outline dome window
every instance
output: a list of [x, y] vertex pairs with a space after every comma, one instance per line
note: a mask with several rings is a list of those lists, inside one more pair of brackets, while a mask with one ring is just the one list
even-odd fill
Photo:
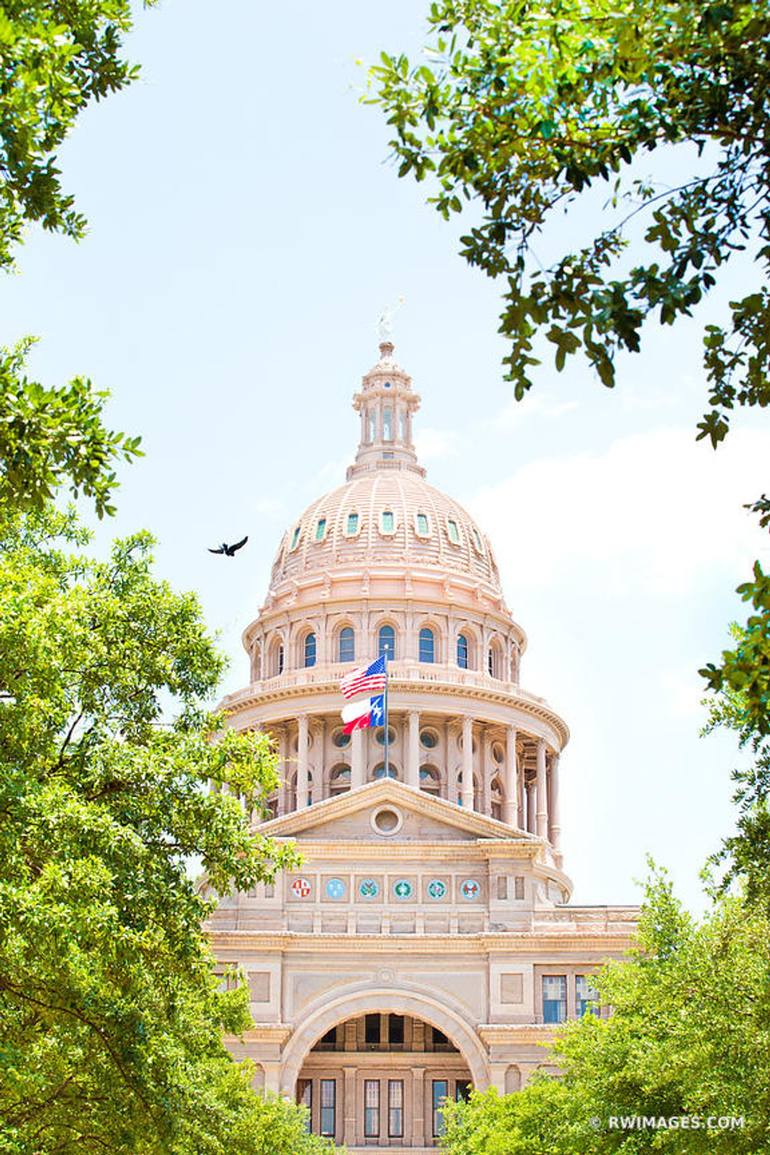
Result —
[[389, 660], [395, 660], [395, 631], [393, 627], [389, 625], [383, 625], [380, 629], [378, 635], [378, 656], [384, 656]]
[[430, 534], [430, 522], [427, 514], [423, 513], [417, 513], [415, 516], [415, 531], [417, 536], [427, 538]]
[[[375, 739], [380, 746], [385, 746], [385, 732], [384, 727], [380, 727], [375, 732]], [[390, 747], [396, 742], [396, 731], [391, 725], [388, 729], [388, 743]]]
[[461, 543], [461, 538], [458, 523], [453, 519], [447, 519], [448, 536], [451, 543], [459, 546]]
[[345, 627], [339, 632], [338, 647], [338, 658], [339, 662], [351, 662], [355, 660], [355, 637], [353, 627]]
[[438, 744], [439, 739], [437, 732], [427, 729], [420, 732], [420, 744], [427, 749], [434, 749]]
[[315, 632], [309, 632], [304, 639], [304, 664], [305, 668], [315, 667], [317, 654], [317, 641]]
[[419, 637], [419, 661], [422, 663], [435, 663], [435, 638], [432, 630], [426, 627], [420, 630]]
[[386, 510], [381, 513], [380, 522], [381, 534], [388, 535], [395, 533], [395, 519], [393, 511], [389, 510]]
[[472, 536], [473, 542], [477, 552], [480, 554], [483, 554], [483, 545], [480, 534], [477, 528], [473, 527], [472, 530]]
[[318, 519], [315, 532], [315, 540], [319, 542], [324, 540], [326, 533], [327, 523], [327, 519], [324, 517]]
[[347, 765], [341, 764], [333, 768], [330, 775], [330, 794], [332, 797], [337, 796], [350, 790], [351, 786], [351, 769]]
[[359, 514], [356, 512], [352, 512], [347, 515], [345, 532], [347, 537], [348, 536], [352, 537], [357, 535], [359, 531]]
[[467, 637], [463, 634], [459, 634], [457, 640], [457, 664], [460, 669], [468, 669], [469, 649]]
[[332, 740], [336, 748], [343, 749], [350, 745], [351, 739], [351, 735], [347, 733], [342, 729], [338, 729], [333, 735]]
[[373, 772], [373, 780], [381, 780], [385, 778], [395, 779], [399, 778], [398, 772], [390, 762], [386, 768], [384, 763], [380, 763], [375, 768]]
[[420, 767], [419, 775], [420, 781], [420, 789], [425, 792], [437, 796], [440, 794], [440, 776], [438, 771], [435, 767], [425, 764]]
[[383, 440], [388, 441], [393, 441], [393, 417], [392, 408], [386, 407], [383, 411]]
[[294, 530], [292, 536], [290, 547], [290, 551], [293, 551], [298, 545], [301, 532], [301, 525], [297, 525]]

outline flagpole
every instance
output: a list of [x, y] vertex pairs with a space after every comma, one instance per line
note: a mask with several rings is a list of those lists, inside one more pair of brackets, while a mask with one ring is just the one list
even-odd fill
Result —
[[387, 651], [384, 655], [385, 675], [384, 706], [384, 778], [389, 778], [389, 726], [388, 703], [388, 686]]

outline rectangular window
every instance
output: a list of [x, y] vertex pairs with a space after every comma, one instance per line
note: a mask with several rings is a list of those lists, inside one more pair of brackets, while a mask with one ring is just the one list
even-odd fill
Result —
[[320, 1079], [320, 1099], [321, 1103], [320, 1118], [320, 1133], [322, 1137], [334, 1138], [336, 1131], [336, 1079]]
[[393, 425], [392, 410], [386, 407], [383, 411], [383, 440], [388, 441], [393, 441]]
[[305, 1129], [309, 1132], [311, 1131], [312, 1113], [312, 1080], [306, 1079], [300, 1079], [297, 1084], [297, 1103], [306, 1108], [307, 1114], [305, 1121]]
[[391, 1046], [396, 1046], [403, 1045], [404, 1041], [404, 1016], [394, 1014], [390, 1014], [388, 1023], [389, 1029], [389, 1042]]
[[388, 1085], [388, 1134], [390, 1138], [401, 1138], [404, 1134], [404, 1114], [403, 1110], [404, 1092], [404, 1084], [402, 1080], [389, 1080]]
[[320, 518], [317, 523], [316, 527], [315, 538], [316, 541], [322, 541], [326, 532], [326, 525], [327, 523], [326, 518]]
[[291, 542], [290, 549], [293, 550], [295, 549], [298, 543], [301, 530], [301, 526], [297, 525], [294, 529]]
[[381, 1040], [380, 1020], [380, 1016], [377, 1012], [376, 1014], [367, 1014], [365, 1017], [365, 1041], [367, 1045], [379, 1045]]
[[380, 1081], [366, 1079], [364, 1083], [364, 1137], [369, 1138], [379, 1137], [380, 1132]]
[[507, 876], [498, 876], [497, 883], [497, 896], [498, 900], [507, 900], [508, 896], [508, 880]]
[[599, 1005], [592, 1006], [588, 1004], [595, 1003], [598, 999], [598, 993], [595, 988], [591, 985], [590, 976], [582, 975], [575, 975], [576, 997], [576, 1008], [578, 1017], [582, 1017], [589, 1012], [599, 1017]]
[[432, 1042], [434, 1049], [439, 1050], [444, 1049], [448, 1049], [449, 1045], [449, 1038], [441, 1031], [438, 1028], [432, 1027]]
[[434, 1137], [439, 1137], [443, 1135], [445, 1131], [445, 1127], [443, 1115], [443, 1106], [448, 1096], [448, 1080], [433, 1080], [432, 1085], [432, 1133]]
[[468, 1080], [457, 1080], [455, 1087], [455, 1101], [468, 1101], [472, 1087], [472, 1083]]
[[427, 515], [419, 512], [416, 516], [416, 531], [418, 535], [427, 537], [429, 534], [429, 524]]
[[354, 536], [358, 533], [359, 519], [359, 515], [356, 513], [349, 513], [347, 517], [346, 530], [347, 535]]
[[451, 544], [460, 545], [460, 538], [459, 529], [456, 521], [449, 518], [447, 522], [448, 528], [448, 533]]
[[264, 888], [264, 895], [265, 899], [270, 899], [274, 897], [275, 893], [275, 885], [272, 883], [265, 883]]
[[381, 517], [381, 522], [382, 532], [386, 534], [393, 533], [395, 527], [393, 511], [386, 511], [388, 510], [382, 512]]
[[521, 876], [516, 876], [514, 879], [514, 898], [517, 900], [523, 900], [525, 896], [525, 879]]
[[566, 1020], [566, 976], [543, 976], [542, 982], [543, 998], [543, 1023], [559, 1023]]

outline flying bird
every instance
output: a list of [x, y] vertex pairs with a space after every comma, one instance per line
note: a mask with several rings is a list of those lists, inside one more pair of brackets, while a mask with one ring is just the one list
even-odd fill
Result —
[[233, 557], [237, 550], [241, 549], [248, 541], [248, 536], [245, 536], [242, 540], [234, 544], [230, 545], [223, 542], [219, 548], [213, 549], [209, 547], [208, 551], [214, 554], [224, 555], [229, 557]]

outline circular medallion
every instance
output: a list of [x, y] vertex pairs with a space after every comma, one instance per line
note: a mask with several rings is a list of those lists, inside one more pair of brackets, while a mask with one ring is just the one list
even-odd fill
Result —
[[326, 882], [325, 891], [327, 897], [337, 900], [342, 899], [345, 895], [346, 885], [340, 878], [331, 878]]
[[298, 898], [306, 898], [310, 896], [312, 887], [310, 881], [305, 878], [296, 878], [291, 884], [290, 888], [293, 895]]
[[379, 884], [373, 879], [363, 879], [359, 884], [358, 891], [361, 898], [368, 899], [372, 899], [377, 897], [379, 893]]
[[463, 898], [470, 901], [477, 899], [480, 895], [480, 885], [476, 880], [468, 879], [462, 882], [460, 889]]
[[444, 898], [447, 892], [446, 884], [441, 879], [433, 879], [428, 883], [427, 890], [428, 897], [434, 900], [439, 900]]
[[393, 889], [395, 897], [401, 900], [406, 900], [412, 897], [413, 893], [413, 888], [412, 883], [405, 879], [400, 879], [395, 882]]

